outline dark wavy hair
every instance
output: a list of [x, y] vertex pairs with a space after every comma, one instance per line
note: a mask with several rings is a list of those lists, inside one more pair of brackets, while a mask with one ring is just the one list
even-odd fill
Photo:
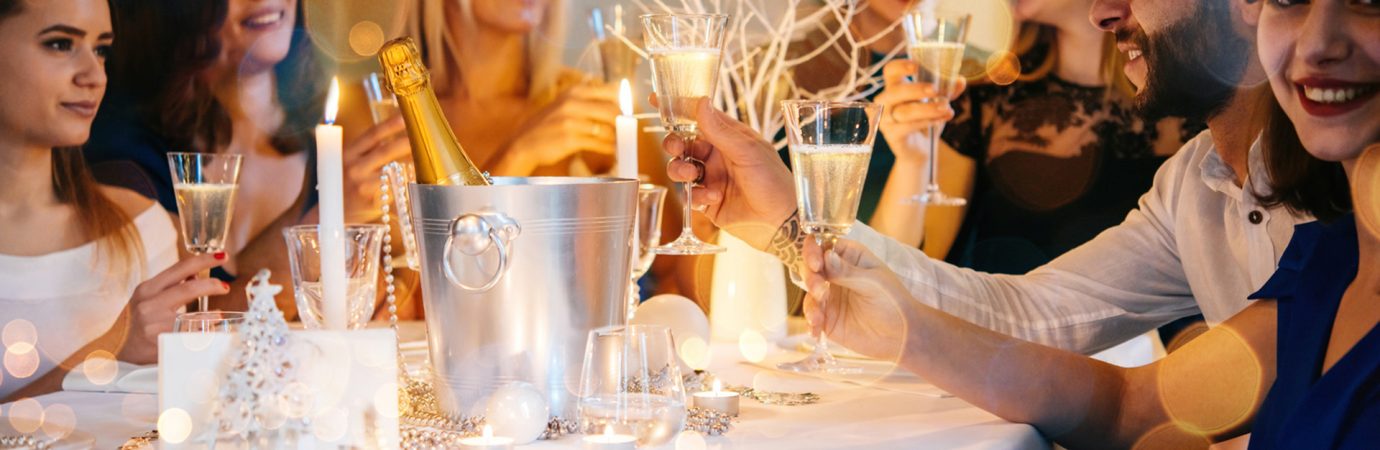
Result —
[[1352, 211], [1353, 207], [1349, 182], [1341, 163], [1321, 160], [1308, 153], [1298, 136], [1295, 128], [1266, 84], [1258, 94], [1264, 103], [1263, 128], [1261, 142], [1267, 172], [1269, 176], [1269, 191], [1254, 193], [1264, 206], [1284, 206], [1293, 212], [1308, 214], [1324, 222], [1330, 222]]
[[[227, 20], [228, 0], [112, 0], [122, 33], [116, 46], [110, 72], [111, 84], [137, 101], [141, 119], [173, 147], [212, 152], [227, 145], [232, 135], [231, 122], [226, 110], [198, 75], [216, 62], [221, 52], [219, 33]], [[302, 25], [303, 13], [300, 0], [289, 55], [274, 67], [278, 100], [285, 113], [284, 121], [274, 135], [272, 143], [281, 153], [297, 153], [315, 145], [310, 133], [321, 117], [328, 84], [321, 58]]]

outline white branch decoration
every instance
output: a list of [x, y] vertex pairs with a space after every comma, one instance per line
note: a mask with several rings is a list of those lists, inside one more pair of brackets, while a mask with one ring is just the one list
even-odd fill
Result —
[[[866, 98], [882, 88], [881, 67], [904, 50], [901, 43], [874, 62], [860, 65], [869, 47], [897, 28], [897, 22], [873, 36], [859, 37], [850, 32], [852, 22], [863, 10], [856, 0], [729, 0], [727, 9], [724, 0], [679, 0], [679, 7], [674, 8], [665, 0], [633, 0], [643, 12], [669, 13], [678, 12], [726, 14], [730, 16], [715, 103], [717, 107], [749, 126], [780, 149], [786, 146], [785, 138], [777, 139], [784, 125], [779, 100], [796, 99], [853, 101]], [[831, 52], [849, 66], [839, 85], [809, 93], [797, 85], [793, 76], [796, 68], [817, 57]], [[797, 42], [809, 34], [824, 36], [824, 41], [818, 47], [806, 49], [793, 58], [789, 53], [793, 50], [802, 50]], [[645, 57], [646, 52], [609, 27], [609, 31]], [[773, 24], [768, 5], [782, 10], [781, 17]]]

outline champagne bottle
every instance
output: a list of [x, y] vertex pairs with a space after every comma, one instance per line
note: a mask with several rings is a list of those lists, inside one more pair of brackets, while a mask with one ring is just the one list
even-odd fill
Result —
[[420, 52], [414, 40], [408, 36], [387, 42], [378, 53], [389, 89], [395, 94], [401, 114], [405, 122], [416, 170], [416, 179], [419, 184], [459, 185], [490, 185], [488, 179], [471, 161], [457, 140], [442, 110], [431, 84], [429, 73], [422, 61]]

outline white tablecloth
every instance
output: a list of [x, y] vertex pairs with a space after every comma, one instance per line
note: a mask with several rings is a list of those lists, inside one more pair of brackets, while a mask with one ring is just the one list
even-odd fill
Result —
[[[726, 436], [704, 437], [707, 450], [750, 449], [865, 449], [894, 448], [979, 449], [1048, 449], [1050, 444], [1029, 425], [1008, 423], [957, 398], [940, 398], [941, 392], [909, 373], [892, 373], [879, 363], [864, 363], [868, 373], [845, 380], [828, 380], [765, 369], [776, 362], [800, 358], [800, 354], [773, 348], [757, 364], [746, 362], [736, 344], [719, 343], [712, 346], [714, 363], [709, 370], [729, 384], [750, 386], [773, 391], [813, 392], [821, 396], [820, 403], [803, 406], [767, 406], [745, 398], [742, 402], [740, 419]], [[118, 447], [130, 437], [154, 428], [157, 417], [157, 399], [154, 395], [69, 392], [61, 392], [36, 398], [43, 406], [66, 405], [75, 412], [75, 428], [84, 436], [95, 439], [94, 448], [107, 449]], [[581, 448], [578, 436], [552, 441], [541, 441], [522, 448], [543, 449]], [[0, 412], [9, 417], [12, 407], [5, 404]]]

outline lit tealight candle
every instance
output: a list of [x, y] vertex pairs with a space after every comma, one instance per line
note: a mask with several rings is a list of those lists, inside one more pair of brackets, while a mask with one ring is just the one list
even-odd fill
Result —
[[723, 391], [721, 382], [716, 379], [713, 384], [711, 391], [698, 392], [693, 394], [693, 398], [694, 406], [699, 408], [713, 410], [733, 416], [739, 416], [739, 403], [740, 397], [738, 393], [730, 391]]
[[587, 436], [583, 438], [584, 446], [584, 450], [634, 450], [636, 447], [636, 437], [624, 434], [615, 434], [610, 426], [605, 426], [603, 434]]
[[334, 123], [338, 107], [338, 81], [333, 79], [329, 92], [326, 106], [324, 123], [316, 127], [319, 231], [323, 321], [324, 329], [335, 330], [346, 330], [346, 266], [343, 205], [343, 193], [342, 128]]
[[493, 436], [492, 427], [486, 424], [482, 429], [481, 436], [475, 437], [464, 438], [459, 441], [462, 448], [472, 450], [511, 450], [514, 445], [514, 439], [507, 437], [497, 436]]

